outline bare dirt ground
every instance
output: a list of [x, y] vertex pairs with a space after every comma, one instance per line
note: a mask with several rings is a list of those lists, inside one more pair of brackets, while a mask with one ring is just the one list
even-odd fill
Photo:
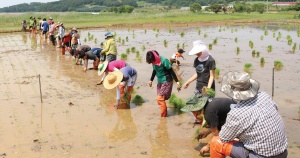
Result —
[[[165, 158], [176, 157], [200, 157], [198, 152], [193, 149], [198, 143], [193, 138], [197, 127], [193, 127], [194, 117], [190, 114], [176, 114], [169, 105], [169, 118], [159, 118], [159, 109], [155, 101], [156, 91], [154, 87], [150, 88], [146, 86], [151, 74], [152, 67], [144, 62], [144, 56], [147, 49], [155, 49], [168, 59], [176, 50], [176, 45], [180, 44], [188, 52], [192, 47], [192, 41], [201, 39], [208, 44], [217, 38], [219, 42], [213, 46], [212, 53], [217, 62], [217, 66], [221, 71], [221, 75], [231, 70], [243, 70], [243, 66], [247, 61], [253, 64], [252, 77], [261, 83], [261, 89], [272, 95], [272, 74], [273, 60], [281, 60], [284, 64], [283, 70], [275, 72], [275, 91], [274, 100], [278, 103], [280, 112], [285, 122], [289, 143], [289, 157], [294, 158], [299, 157], [300, 152], [299, 121], [299, 94], [300, 90], [298, 78], [300, 57], [299, 47], [294, 53], [290, 53], [291, 47], [287, 43], [285, 37], [290, 34], [295, 42], [300, 42], [295, 30], [289, 31], [275, 27], [269, 28], [269, 35], [264, 35], [264, 30], [257, 26], [208, 26], [197, 25], [193, 26], [172, 26], [173, 32], [166, 28], [155, 30], [151, 27], [135, 28], [115, 28], [110, 30], [122, 39], [129, 38], [124, 44], [118, 43], [119, 55], [126, 52], [126, 49], [134, 47], [140, 52], [143, 61], [139, 61], [133, 53], [129, 54], [127, 61], [130, 65], [136, 68], [139, 74], [137, 82], [135, 86], [137, 94], [141, 95], [146, 101], [142, 106], [131, 105], [131, 109], [117, 110], [112, 106], [115, 102], [115, 90], [106, 90], [101, 86], [94, 86], [100, 79], [96, 71], [90, 70], [85, 74], [81, 66], [75, 65], [68, 53], [64, 55], [60, 55], [60, 49], [51, 46], [50, 42], [40, 39], [39, 35], [33, 35], [28, 33], [0, 34], [0, 69], [1, 73], [0, 88], [0, 157], [118, 157], [161, 157]], [[103, 40], [105, 30], [99, 29], [92, 30], [80, 30], [81, 42], [97, 48]], [[185, 81], [194, 73], [192, 64], [194, 57], [186, 55], [187, 60], [182, 60], [182, 66], [175, 68], [179, 76]], [[174, 93], [184, 99], [192, 94], [194, 88], [192, 84], [189, 88]], [[261, 52], [259, 57], [251, 57], [251, 50], [248, 45], [249, 40], [254, 42], [254, 49]], [[278, 32], [282, 32], [282, 37], [278, 42], [272, 35], [272, 29], [278, 36]], [[217, 97], [225, 97], [219, 90], [219, 79], [217, 79]], [[98, 41], [90, 40], [84, 41], [88, 36], [90, 32]], [[267, 61], [262, 68], [259, 62], [260, 57], [264, 57]], [[266, 46], [273, 45], [273, 50], [270, 54], [266, 52]], [[40, 97], [39, 76], [41, 81], [42, 102]], [[241, 53], [237, 55], [235, 47], [241, 47]], [[168, 41], [168, 47], [163, 46], [164, 40]], [[238, 43], [234, 42], [234, 37], [238, 37]], [[140, 50], [144, 44], [146, 51]], [[179, 36], [182, 32], [186, 33], [183, 37]], [[264, 40], [260, 40], [260, 36], [264, 36]], [[197, 29], [202, 32], [197, 35]]]

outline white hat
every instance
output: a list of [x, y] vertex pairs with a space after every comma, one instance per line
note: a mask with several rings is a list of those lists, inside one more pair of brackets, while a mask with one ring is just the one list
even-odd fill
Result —
[[197, 40], [193, 42], [193, 47], [191, 51], [190, 50], [189, 55], [194, 55], [205, 50], [207, 50], [207, 46], [200, 40]]

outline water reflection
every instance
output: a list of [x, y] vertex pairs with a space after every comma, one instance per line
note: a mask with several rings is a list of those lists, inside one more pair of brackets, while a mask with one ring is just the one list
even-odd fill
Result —
[[160, 157], [170, 157], [171, 153], [166, 149], [169, 149], [170, 140], [167, 126], [167, 119], [165, 118], [160, 118], [160, 121], [158, 125], [156, 130], [156, 134], [154, 137], [150, 135], [149, 138], [149, 140], [151, 144], [151, 157], [155, 157], [153, 158]]
[[27, 34], [25, 33], [20, 36], [22, 36], [22, 40], [23, 44], [27, 44]]
[[124, 110], [118, 109], [120, 110], [116, 110], [117, 118], [117, 120], [115, 125], [112, 131], [109, 132], [108, 137], [112, 142], [116, 142], [120, 141], [125, 142], [132, 139], [136, 138], [137, 132], [137, 128], [135, 124], [131, 115], [131, 111], [129, 110]]

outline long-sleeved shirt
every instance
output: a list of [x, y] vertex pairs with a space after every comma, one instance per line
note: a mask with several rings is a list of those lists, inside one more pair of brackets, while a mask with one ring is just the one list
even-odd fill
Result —
[[104, 53], [107, 55], [110, 54], [117, 55], [117, 49], [116, 44], [114, 38], [111, 38], [107, 40], [104, 46], [104, 48], [101, 52], [101, 54], [105, 54]]

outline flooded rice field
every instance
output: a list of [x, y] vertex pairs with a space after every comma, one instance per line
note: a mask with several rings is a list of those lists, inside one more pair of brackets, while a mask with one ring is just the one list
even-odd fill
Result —
[[[300, 119], [299, 115], [300, 101], [300, 82], [299, 78], [300, 68], [300, 25], [269, 23], [261, 24], [201, 26], [155, 28], [159, 26], [134, 28], [112, 28], [108, 30], [115, 34], [120, 59], [122, 54], [127, 54], [127, 62], [138, 71], [138, 77], [135, 87], [135, 94], [140, 95], [147, 101], [140, 106], [136, 106], [132, 103], [130, 109], [115, 109], [113, 105], [115, 101], [115, 90], [105, 90], [103, 86], [95, 86], [101, 79], [95, 70], [90, 70], [84, 73], [82, 66], [76, 65], [68, 53], [61, 55], [60, 49], [51, 45], [49, 41], [41, 39], [39, 35], [27, 33], [0, 34], [0, 69], [1, 73], [0, 88], [0, 157], [128, 157], [132, 158], [149, 157], [175, 158], [180, 157], [200, 157], [199, 152], [193, 149], [199, 144], [194, 139], [197, 126], [193, 127], [194, 117], [191, 113], [179, 114], [173, 111], [173, 107], [169, 105], [169, 118], [160, 118], [159, 108], [156, 102], [156, 88], [146, 86], [151, 76], [152, 66], [145, 63], [145, 53], [149, 50], [156, 50], [162, 55], [169, 58], [176, 52], [179, 47], [185, 49], [184, 60], [180, 59], [181, 67], [172, 66], [178, 75], [184, 82], [196, 72], [192, 67], [195, 56], [187, 56], [192, 47], [192, 42], [199, 39], [211, 47], [211, 52], [221, 76], [229, 71], [244, 71], [245, 64], [249, 65], [246, 70], [251, 73], [252, 77], [261, 83], [261, 90], [272, 95], [272, 70], [276, 60], [283, 64], [282, 70], [276, 70], [274, 74], [274, 100], [279, 104], [279, 111], [284, 119], [289, 142], [288, 157], [293, 158], [299, 157], [300, 151]], [[107, 30], [100, 29], [80, 30], [81, 42], [92, 47], [99, 47], [104, 40], [104, 35]], [[195, 82], [186, 89], [182, 89], [180, 92], [172, 91], [183, 100], [194, 93]], [[216, 81], [216, 97], [226, 97], [220, 91], [220, 78]], [[92, 67], [92, 61], [89, 61], [89, 67]], [[261, 63], [262, 57], [265, 62]], [[130, 51], [135, 48], [135, 52]]]

